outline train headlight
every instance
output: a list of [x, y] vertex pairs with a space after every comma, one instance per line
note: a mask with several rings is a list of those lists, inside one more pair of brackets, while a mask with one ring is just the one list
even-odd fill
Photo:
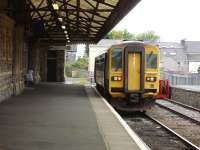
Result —
[[158, 79], [155, 77], [147, 77], [146, 80], [148, 82], [154, 82]]
[[122, 81], [122, 77], [120, 76], [113, 76], [112, 79], [112, 81]]

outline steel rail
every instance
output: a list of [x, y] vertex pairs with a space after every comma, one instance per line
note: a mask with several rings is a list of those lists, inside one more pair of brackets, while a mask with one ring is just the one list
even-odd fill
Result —
[[161, 107], [170, 111], [178, 115], [179, 115], [183, 118], [189, 119], [191, 121], [199, 125], [200, 125], [200, 121], [197, 120], [191, 117], [181, 113], [168, 107], [158, 103], [154, 103], [157, 105], [160, 107]]
[[163, 101], [168, 101], [181, 106], [185, 108], [187, 108], [193, 110], [194, 110], [200, 113], [200, 109], [190, 106], [186, 104], [184, 104], [180, 102], [174, 101], [176, 100], [168, 99], [163, 99]]
[[163, 127], [163, 128], [177, 137], [187, 145], [192, 149], [190, 150], [200, 150], [200, 148], [195, 145], [189, 141], [185, 138], [180, 135], [173, 130], [168, 127], [161, 122], [154, 118], [146, 114], [145, 114], [147, 118], [151, 119], [152, 120], [156, 123]]

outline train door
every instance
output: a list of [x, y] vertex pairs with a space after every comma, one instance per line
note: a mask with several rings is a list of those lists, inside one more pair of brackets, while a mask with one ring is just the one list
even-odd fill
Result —
[[142, 92], [144, 88], [144, 48], [142, 47], [137, 46], [133, 46], [131, 47], [127, 47], [125, 50], [125, 92], [131, 93], [132, 92]]
[[133, 52], [132, 52], [128, 54], [128, 90], [131, 91], [138, 91], [142, 88], [140, 87], [141, 85], [140, 86], [141, 79], [140, 75], [141, 69], [140, 63], [141, 61], [141, 53]]

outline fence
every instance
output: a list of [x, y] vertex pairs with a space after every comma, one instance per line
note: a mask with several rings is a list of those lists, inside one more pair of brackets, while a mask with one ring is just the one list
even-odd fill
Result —
[[173, 86], [180, 85], [200, 85], [200, 74], [189, 74], [185, 75], [179, 74], [174, 74], [167, 72], [161, 72], [161, 79], [166, 80], [168, 79], [170, 81], [170, 85], [175, 85]]

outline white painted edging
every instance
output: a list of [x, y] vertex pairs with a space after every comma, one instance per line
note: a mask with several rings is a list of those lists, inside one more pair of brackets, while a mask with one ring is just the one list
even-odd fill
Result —
[[141, 150], [151, 150], [138, 135], [134, 132], [133, 131], [128, 125], [122, 118], [114, 109], [100, 94], [96, 89], [97, 88], [92, 87], [101, 99], [106, 105], [114, 115], [119, 121], [124, 128], [125, 129], [132, 139], [138, 146]]

